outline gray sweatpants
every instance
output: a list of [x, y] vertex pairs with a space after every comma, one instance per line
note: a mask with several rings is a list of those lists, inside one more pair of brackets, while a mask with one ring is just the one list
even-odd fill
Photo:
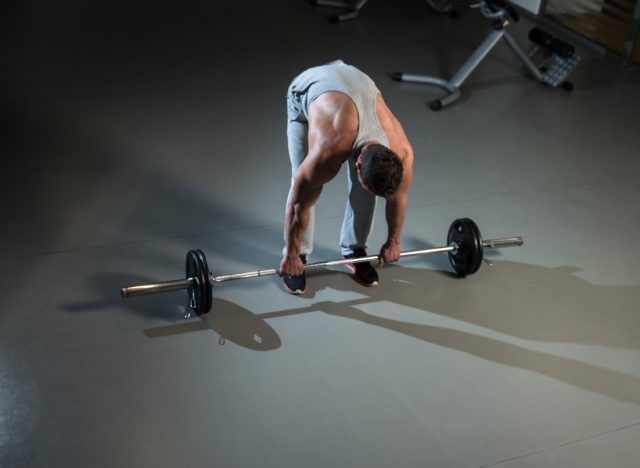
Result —
[[[342, 225], [340, 239], [341, 251], [343, 255], [352, 254], [356, 248], [367, 249], [367, 240], [372, 230], [376, 204], [376, 196], [366, 191], [358, 181], [354, 158], [350, 157], [347, 161], [348, 167], [348, 187], [349, 193]], [[287, 97], [288, 119], [287, 129], [288, 149], [291, 165], [291, 186], [287, 200], [289, 206], [295, 173], [308, 153], [308, 121], [303, 109], [302, 101], [305, 97], [297, 93], [289, 92]], [[314, 210], [312, 206], [308, 226], [301, 239], [300, 254], [309, 255], [313, 249], [314, 221]]]

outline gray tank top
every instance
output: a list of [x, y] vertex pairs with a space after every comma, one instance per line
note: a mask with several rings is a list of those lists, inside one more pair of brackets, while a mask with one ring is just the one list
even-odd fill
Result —
[[388, 140], [378, 120], [376, 113], [376, 98], [379, 92], [374, 82], [365, 74], [353, 66], [345, 64], [341, 59], [326, 64], [308, 69], [294, 79], [289, 88], [289, 93], [291, 97], [299, 99], [304, 115], [308, 118], [309, 105], [320, 95], [327, 92], [340, 92], [348, 96], [354, 103], [358, 113], [359, 123], [358, 132], [352, 150], [357, 152], [367, 141], [376, 141], [388, 147]]

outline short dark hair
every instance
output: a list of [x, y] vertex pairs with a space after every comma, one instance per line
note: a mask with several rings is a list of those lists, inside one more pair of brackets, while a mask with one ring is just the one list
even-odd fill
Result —
[[361, 151], [361, 156], [360, 177], [368, 189], [377, 196], [386, 197], [394, 194], [398, 189], [402, 180], [403, 174], [403, 170], [402, 163], [398, 155], [384, 145], [378, 144], [371, 144]]

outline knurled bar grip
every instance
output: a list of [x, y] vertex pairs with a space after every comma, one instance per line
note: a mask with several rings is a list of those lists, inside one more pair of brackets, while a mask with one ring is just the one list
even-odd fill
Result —
[[[128, 297], [153, 294], [187, 289], [193, 284], [194, 278], [183, 279], [167, 281], [150, 284], [127, 287], [120, 290], [123, 297]], [[278, 274], [279, 269], [267, 269], [229, 275], [217, 276], [213, 276], [209, 271], [209, 279], [211, 283]], [[377, 261], [379, 256], [367, 256], [350, 259], [342, 259], [308, 264], [304, 266], [305, 270], [349, 264]], [[482, 241], [483, 248], [499, 248], [520, 246], [524, 243], [522, 237], [504, 237], [506, 238], [491, 239]], [[450, 246], [401, 252], [399, 257], [406, 257], [438, 253], [455, 252], [459, 247], [453, 242]]]
[[[368, 256], [348, 259], [342, 259], [308, 264], [304, 266], [304, 270], [309, 270], [324, 267], [339, 266], [339, 265], [359, 263], [369, 262], [378, 260], [379, 256]], [[279, 269], [267, 269], [223, 276], [211, 277], [211, 280], [215, 282], [223, 282], [232, 280], [277, 274]], [[452, 246], [421, 250], [401, 252], [400, 257], [428, 254], [453, 251], [457, 250], [457, 246], [453, 245]]]

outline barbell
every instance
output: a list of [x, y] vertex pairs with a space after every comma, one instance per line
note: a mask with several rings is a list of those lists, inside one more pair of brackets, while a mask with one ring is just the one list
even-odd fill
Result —
[[[275, 268], [227, 275], [214, 276], [209, 270], [205, 254], [198, 249], [188, 251], [186, 258], [186, 278], [128, 287], [120, 289], [123, 298], [187, 289], [189, 302], [188, 311], [192, 310], [198, 315], [210, 312], [212, 305], [212, 290], [215, 283], [278, 274], [279, 270]], [[484, 249], [520, 246], [524, 243], [522, 237], [509, 237], [487, 240], [483, 240], [475, 222], [468, 218], [459, 218], [450, 225], [447, 236], [447, 246], [400, 252], [400, 257], [407, 257], [439, 253], [447, 253], [451, 264], [456, 274], [460, 277], [471, 275], [478, 271], [483, 259]], [[305, 271], [319, 268], [374, 261], [378, 261], [378, 256], [366, 256], [364, 257], [333, 260], [308, 264], [304, 266]], [[189, 318], [190, 311], [184, 315]]]

